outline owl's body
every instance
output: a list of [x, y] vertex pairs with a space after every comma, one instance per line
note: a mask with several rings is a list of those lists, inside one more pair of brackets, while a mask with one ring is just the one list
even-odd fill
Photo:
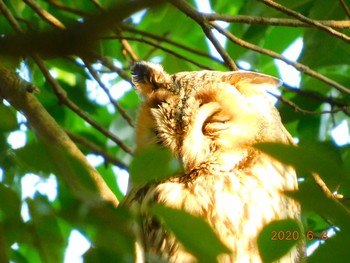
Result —
[[[142, 62], [135, 65], [133, 69], [133, 81], [145, 99], [141, 107], [137, 129], [137, 150], [141, 151], [157, 144], [167, 148], [182, 162], [184, 173], [159, 182], [154, 182], [131, 189], [124, 202], [144, 217], [143, 223], [136, 228], [138, 235], [138, 260], [148, 262], [163, 260], [167, 262], [196, 262], [195, 257], [186, 251], [171, 233], [165, 230], [158, 221], [150, 216], [147, 208], [154, 203], [160, 203], [168, 207], [184, 210], [190, 214], [204, 218], [209, 224], [222, 242], [230, 249], [232, 253], [219, 256], [218, 262], [261, 262], [256, 239], [259, 232], [269, 222], [285, 218], [299, 219], [300, 209], [297, 203], [283, 195], [283, 191], [297, 189], [297, 179], [293, 169], [285, 166], [254, 148], [254, 144], [261, 142], [279, 142], [287, 144], [292, 143], [292, 139], [283, 126], [278, 113], [266, 97], [264, 87], [279, 86], [279, 80], [269, 76], [250, 72], [221, 72], [211, 71], [185, 72], [169, 75], [158, 65]], [[279, 262], [297, 262], [299, 257], [297, 249], [294, 249]]]

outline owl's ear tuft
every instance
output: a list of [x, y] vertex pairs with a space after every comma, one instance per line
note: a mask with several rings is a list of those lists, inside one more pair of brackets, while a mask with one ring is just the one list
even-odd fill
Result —
[[151, 92], [160, 88], [168, 86], [171, 81], [170, 77], [163, 69], [161, 65], [143, 61], [142, 62], [138, 62], [134, 64], [131, 68], [132, 80], [137, 89], [141, 92], [145, 94], [151, 93]]
[[246, 71], [237, 71], [235, 72], [231, 72], [225, 76], [225, 82], [229, 81], [228, 82], [236, 87], [243, 95], [247, 96], [258, 93], [263, 93], [267, 91], [270, 91], [277, 88], [282, 85], [282, 81], [275, 77], [259, 73]]

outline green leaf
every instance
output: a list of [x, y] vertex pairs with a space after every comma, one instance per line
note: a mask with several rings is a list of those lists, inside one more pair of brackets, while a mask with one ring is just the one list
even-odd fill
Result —
[[310, 263], [328, 262], [347, 263], [350, 257], [350, 250], [348, 245], [349, 243], [349, 238], [348, 233], [337, 232], [335, 236], [330, 238], [323, 244], [308, 258], [307, 262]]
[[39, 252], [37, 249], [33, 249], [33, 247], [29, 244], [21, 244], [19, 248], [20, 249], [17, 249], [13, 256], [11, 254], [11, 259], [15, 261], [13, 262], [24, 263], [29, 263], [33, 262], [40, 263], [44, 263], [41, 259]]
[[19, 165], [28, 172], [38, 173], [42, 173], [47, 175], [55, 171], [55, 169], [51, 161], [50, 155], [48, 153], [47, 148], [43, 144], [39, 143], [30, 143], [21, 148], [14, 151], [16, 160]]
[[91, 248], [83, 255], [84, 261], [84, 263], [101, 263], [110, 262], [112, 258], [113, 260], [113, 262], [125, 262], [125, 260], [123, 260], [123, 255], [119, 256], [114, 253], [112, 253], [109, 251], [104, 249], [98, 248]]
[[341, 231], [345, 233], [350, 233], [350, 210], [346, 208], [343, 204], [333, 198], [327, 197], [321, 189], [316, 185], [314, 181], [310, 180], [307, 180], [299, 185], [299, 191], [295, 192], [289, 192], [285, 194], [292, 197], [301, 203], [303, 209], [314, 211], [323, 217], [326, 218], [336, 226], [340, 228], [340, 232]]
[[[349, 255], [349, 247], [348, 249], [349, 238], [348, 234], [350, 231], [350, 210], [346, 208], [343, 204], [333, 198], [327, 197], [315, 183], [311, 180], [307, 180], [299, 185], [299, 192], [291, 192], [286, 193], [301, 203], [303, 210], [310, 210], [315, 212], [328, 221], [326, 222], [331, 222], [333, 226], [337, 226], [340, 230], [335, 236], [326, 240], [324, 245], [317, 249], [308, 260], [308, 262], [347, 262]], [[323, 229], [322, 231], [327, 231], [327, 229]]]
[[304, 231], [306, 235], [306, 244], [309, 245], [315, 242], [316, 238], [313, 238], [310, 234], [310, 233], [314, 235], [321, 236], [322, 236], [322, 232], [327, 230], [330, 226], [329, 225], [320, 215], [313, 211], [308, 209], [304, 209], [302, 212], [303, 218], [306, 219], [303, 223], [304, 223]]
[[336, 148], [325, 144], [309, 143], [296, 146], [274, 143], [263, 143], [255, 145], [257, 148], [277, 159], [283, 163], [294, 166], [299, 174], [309, 174], [313, 172], [317, 172], [331, 189], [335, 188], [340, 182], [346, 178], [340, 157], [336, 152]]
[[[262, 47], [273, 51], [281, 54], [284, 51], [299, 37], [301, 37], [303, 30], [299, 28], [288, 28], [288, 34], [285, 34], [287, 27], [272, 27], [267, 31], [263, 42]], [[259, 67], [261, 72], [272, 75], [277, 76], [278, 72], [275, 62], [275, 60], [270, 57], [266, 56], [261, 56]], [[285, 37], [281, 38], [281, 36], [282, 35]]]
[[20, 212], [21, 203], [20, 200], [19, 196], [11, 189], [0, 183], [0, 200], [7, 200], [7, 202], [0, 202], [0, 222], [3, 222], [8, 221], [13, 223], [17, 222], [17, 223], [21, 221]]
[[[17, 67], [19, 67], [20, 62], [20, 58], [17, 56], [13, 56], [4, 54], [0, 54], [0, 58], [1, 64], [2, 66], [8, 68], [6, 69], [10, 69], [14, 71]], [[1, 20], [0, 23], [1, 25]]]
[[134, 89], [131, 90], [125, 93], [123, 97], [119, 100], [120, 105], [125, 108], [134, 108], [138, 106], [140, 104], [140, 100], [139, 95], [138, 97]]
[[12, 131], [18, 128], [17, 119], [16, 120], [16, 115], [13, 110], [9, 107], [7, 107], [0, 103], [0, 114], [1, 118], [0, 127], [0, 132], [7, 132]]
[[259, 235], [257, 241], [261, 257], [265, 263], [272, 262], [277, 260], [283, 256], [293, 247], [299, 242], [303, 239], [303, 234], [300, 226], [298, 222], [294, 220], [290, 219], [281, 220], [272, 222], [265, 226]]
[[[102, 204], [97, 207], [91, 207], [89, 212], [84, 214], [84, 216], [79, 220], [85, 224], [89, 224], [88, 231], [85, 231], [86, 236], [91, 240], [98, 252], [107, 252], [107, 254], [114, 255], [113, 262], [119, 262], [117, 259], [119, 254], [127, 258], [131, 258], [134, 252], [134, 238], [133, 231], [131, 231], [131, 222], [134, 220], [127, 209], [120, 207], [116, 208], [107, 204]], [[82, 216], [81, 212], [79, 215]]]
[[174, 158], [170, 152], [164, 149], [158, 148], [154, 148], [152, 149], [148, 149], [135, 154], [133, 161], [131, 162], [129, 171], [131, 177], [131, 181], [133, 185], [143, 184], [148, 182], [152, 180], [161, 180], [169, 177], [173, 175], [180, 170], [180, 165], [178, 161]]
[[97, 176], [101, 176], [94, 173], [94, 169], [85, 163], [83, 159], [80, 159], [71, 152], [67, 151], [66, 149], [62, 149], [56, 145], [45, 144], [45, 146], [49, 155], [51, 164], [54, 168], [57, 176], [63, 179], [65, 183], [69, 186], [72, 193], [81, 199], [82, 197], [87, 202], [101, 202], [101, 194], [99, 191], [96, 181], [91, 177], [91, 173], [93, 173]]
[[199, 262], [217, 262], [217, 256], [223, 253], [230, 253], [230, 251], [218, 238], [206, 221], [202, 218], [196, 217], [183, 211], [170, 208], [159, 205], [154, 205], [151, 209], [152, 213], [162, 219], [166, 227], [170, 229], [185, 248], [197, 258]]
[[[350, 51], [347, 43], [337, 38], [319, 30], [310, 29], [306, 29], [304, 37], [304, 47], [300, 58], [300, 62], [314, 68], [324, 66], [339, 64], [349, 64]], [[330, 1], [316, 0], [310, 12], [310, 17], [314, 19], [331, 20], [340, 20], [345, 19], [346, 16], [341, 5], [336, 1]], [[343, 30], [338, 30], [342, 33], [348, 33]]]
[[58, 223], [58, 219], [55, 214], [46, 198], [38, 195], [34, 200], [27, 200], [31, 217], [32, 231], [33, 237], [37, 241], [32, 244], [40, 253], [42, 259], [46, 259], [43, 261], [50, 263], [63, 262], [64, 256], [65, 248], [68, 242], [62, 234]]
[[308, 116], [307, 118], [304, 116], [300, 118], [297, 127], [299, 141], [308, 143], [313, 142], [317, 142], [319, 139], [319, 134], [321, 117], [318, 115], [314, 115], [312, 116]]
[[233, 15], [237, 14], [240, 9], [243, 5], [245, 1], [243, 0], [235, 0], [235, 1], [228, 4], [229, 3], [225, 1], [215, 0], [211, 0], [212, 9], [217, 13], [227, 13], [231, 15]]
[[113, 193], [117, 196], [118, 200], [121, 200], [123, 197], [123, 195], [120, 190], [117, 184], [116, 177], [112, 169], [112, 167], [110, 164], [107, 168], [105, 165], [102, 165], [97, 168], [97, 171], [102, 175], [104, 180]]
[[18, 240], [22, 238], [25, 234], [24, 230], [24, 226], [21, 215], [21, 203], [19, 195], [14, 191], [10, 188], [0, 183], [0, 229], [2, 237], [8, 246], [9, 246]]

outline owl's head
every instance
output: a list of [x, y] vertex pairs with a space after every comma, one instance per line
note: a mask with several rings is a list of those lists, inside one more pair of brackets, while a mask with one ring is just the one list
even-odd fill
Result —
[[160, 65], [146, 62], [138, 62], [132, 68], [133, 82], [143, 99], [138, 119], [137, 132], [137, 150], [141, 150], [157, 144], [166, 147], [183, 162], [185, 172], [189, 172], [204, 165], [216, 166], [222, 170], [230, 170], [254, 155], [253, 144], [266, 141], [288, 141], [288, 134], [283, 127], [278, 113], [267, 97], [266, 89], [279, 86], [281, 81], [273, 77], [257, 73], [241, 71], [233, 72], [204, 71], [182, 72], [171, 75], [167, 74]]

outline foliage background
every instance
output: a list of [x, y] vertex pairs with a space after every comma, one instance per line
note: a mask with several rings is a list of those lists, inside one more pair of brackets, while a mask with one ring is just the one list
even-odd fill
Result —
[[[161, 63], [169, 73], [188, 70], [212, 69], [219, 70], [234, 70], [248, 64], [251, 70], [280, 77], [281, 71], [276, 65], [276, 59], [284, 61], [300, 72], [300, 80], [295, 87], [285, 84], [281, 89], [277, 106], [287, 129], [299, 142], [299, 148], [271, 145], [260, 145], [261, 149], [296, 167], [300, 178], [300, 192], [290, 194], [301, 202], [303, 209], [303, 221], [307, 244], [311, 245], [323, 236], [322, 231], [337, 232], [307, 259], [311, 262], [346, 262], [350, 255], [349, 168], [350, 153], [348, 143], [350, 68], [349, 1], [305, 0], [301, 1], [283, 0], [276, 2], [265, 0], [210, 1], [212, 14], [198, 13], [196, 2], [176, 0], [168, 1], [46, 0], [0, 0], [0, 95], [4, 100], [0, 108], [0, 262], [63, 262], [70, 234], [73, 229], [79, 230], [93, 245], [84, 255], [84, 262], [132, 262], [132, 237], [127, 224], [134, 218], [121, 208], [114, 209], [123, 196], [115, 178], [123, 176], [120, 170], [128, 170], [135, 145], [133, 130], [140, 98], [131, 87], [129, 68], [134, 61], [149, 60]], [[183, 222], [192, 222], [188, 215], [157, 208], [155, 214], [163, 218], [171, 229], [188, 240], [187, 246], [196, 252], [209, 251], [208, 259], [223, 249], [220, 245], [203, 244], [198, 247], [195, 236], [203, 240], [205, 226], [191, 227], [196, 235], [187, 236], [181, 231]], [[52, 198], [38, 191], [31, 197], [23, 198], [23, 178], [29, 174], [35, 174], [43, 180], [50, 178], [57, 182], [57, 195]], [[296, 63], [280, 54], [298, 39], [303, 41], [303, 48]], [[273, 251], [267, 246], [262, 252], [267, 262], [280, 256], [282, 250], [295, 244], [280, 240]], [[335, 144], [331, 131], [341, 124], [344, 128], [343, 145]], [[94, 169], [83, 156], [92, 154], [103, 156], [103, 162]], [[18, 132], [25, 136], [23, 147], [15, 148], [9, 138]], [[24, 206], [28, 208], [29, 216], [25, 221], [21, 213]], [[209, 46], [210, 41], [221, 58], [214, 57]], [[296, 223], [284, 222], [280, 228], [287, 230]], [[226, 43], [218, 41], [218, 35], [212, 32], [220, 32], [226, 39]], [[151, 7], [136, 16], [130, 16], [145, 7]], [[268, 245], [271, 232], [266, 232], [265, 239]], [[27, 81], [19, 80], [15, 72]]]

